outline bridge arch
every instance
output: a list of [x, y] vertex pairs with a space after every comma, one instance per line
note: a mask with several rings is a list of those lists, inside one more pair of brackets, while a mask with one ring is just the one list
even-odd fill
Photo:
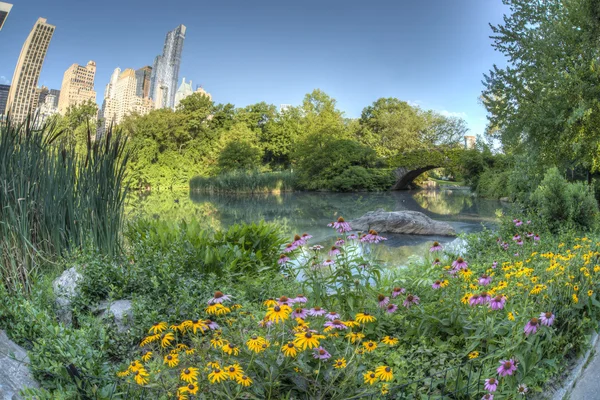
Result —
[[423, 173], [433, 169], [439, 168], [439, 166], [431, 165], [418, 168], [399, 167], [394, 171], [396, 178], [396, 182], [392, 188], [392, 190], [405, 190], [410, 189], [410, 185], [417, 177]]

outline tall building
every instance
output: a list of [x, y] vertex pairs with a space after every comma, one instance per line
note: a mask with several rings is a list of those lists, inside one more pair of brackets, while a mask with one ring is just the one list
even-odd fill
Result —
[[13, 5], [5, 2], [0, 2], [0, 31], [1, 31], [4, 24]]
[[0, 119], [5, 113], [8, 97], [10, 89], [10, 85], [6, 85], [0, 84]]
[[167, 33], [162, 55], [156, 56], [152, 70], [150, 90], [150, 97], [154, 102], [156, 108], [174, 108], [175, 98], [175, 94], [177, 86], [182, 53], [186, 30], [185, 25], [179, 25], [177, 28]]
[[191, 79], [187, 84], [184, 77], [182, 82], [177, 91], [175, 95], [175, 100], [174, 107], [177, 108], [181, 100], [193, 94], [194, 93]]
[[53, 94], [51, 95], [55, 96], [54, 101], [54, 105], [57, 109], [58, 105], [58, 104], [60, 97], [60, 90], [56, 89], [50, 89], [50, 93], [48, 94]]
[[139, 69], [135, 72], [137, 81], [136, 94], [139, 97], [146, 98], [150, 98], [150, 85], [151, 79], [152, 67], [146, 66]]
[[71, 65], [64, 73], [61, 89], [61, 95], [58, 104], [58, 110], [61, 115], [65, 115], [68, 108], [88, 101], [95, 101], [96, 93], [94, 90], [94, 81], [96, 69], [96, 63], [93, 61], [89, 61], [86, 66], [81, 66], [77, 64]]
[[32, 29], [23, 46], [16, 65], [8, 98], [7, 103], [7, 112], [11, 112], [11, 117], [16, 124], [24, 121], [31, 110], [32, 103], [40, 74], [47, 50], [54, 32], [55, 26], [48, 24], [44, 18], [39, 18]]
[[464, 136], [465, 149], [474, 149], [476, 144], [476, 138], [475, 136], [471, 136], [468, 135]]
[[37, 114], [38, 122], [42, 124], [49, 118], [54, 115], [58, 113], [56, 105], [55, 106], [56, 98], [54, 94], [48, 94], [44, 97], [44, 101], [40, 103], [40, 105], [37, 110]]
[[34, 111], [37, 110], [40, 105], [44, 103], [45, 99], [45, 98], [49, 93], [49, 89], [45, 86], [40, 87], [42, 88], [36, 88], [35, 91], [34, 97], [33, 97], [31, 109]]

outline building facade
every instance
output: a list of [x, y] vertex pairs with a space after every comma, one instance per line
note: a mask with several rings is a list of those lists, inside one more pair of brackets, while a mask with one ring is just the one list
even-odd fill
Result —
[[184, 77], [182, 82], [177, 91], [175, 95], [175, 100], [174, 107], [177, 108], [181, 100], [193, 94], [194, 93], [191, 79], [187, 84]]
[[0, 31], [1, 31], [4, 24], [13, 5], [5, 2], [0, 2]]
[[93, 61], [89, 61], [86, 66], [75, 64], [71, 65], [64, 73], [61, 89], [61, 95], [58, 102], [58, 110], [61, 115], [65, 115], [68, 108], [91, 100], [95, 102], [96, 94], [94, 90], [94, 83], [96, 68], [96, 63]]
[[136, 70], [136, 78], [137, 82], [136, 93], [137, 96], [143, 98], [150, 98], [150, 85], [151, 79], [152, 67], [146, 66]]
[[8, 96], [10, 89], [10, 85], [6, 85], [0, 84], [0, 121], [5, 114], [8, 97]]
[[37, 110], [37, 116], [39, 123], [43, 123], [47, 121], [52, 116], [57, 114], [58, 112], [57, 106], [55, 105], [56, 101], [56, 96], [52, 94], [48, 94], [44, 97], [44, 101], [40, 103], [40, 105]]
[[200, 85], [198, 85], [196, 90], [195, 93], [199, 93], [209, 98], [209, 100], [212, 100], [212, 98], [211, 94], [204, 90], [204, 88]]
[[39, 18], [32, 29], [23, 46], [15, 68], [7, 102], [6, 113], [10, 112], [14, 122], [19, 123], [23, 122], [31, 111], [31, 108], [43, 63], [52, 37], [56, 26], [48, 24], [45, 18]]
[[155, 58], [152, 70], [150, 89], [150, 97], [154, 102], [155, 108], [174, 108], [176, 92], [181, 61], [183, 46], [185, 38], [186, 27], [180, 24], [177, 28], [167, 33], [163, 49], [163, 53]]
[[468, 136], [464, 136], [464, 141], [465, 149], [474, 149], [476, 144], [476, 137], [467, 135]]

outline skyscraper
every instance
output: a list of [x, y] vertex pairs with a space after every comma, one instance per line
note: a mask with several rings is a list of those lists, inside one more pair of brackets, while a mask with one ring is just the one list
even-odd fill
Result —
[[139, 69], [135, 71], [136, 79], [137, 83], [136, 94], [139, 97], [145, 98], [149, 98], [150, 94], [150, 82], [152, 70], [152, 67], [146, 66]]
[[48, 24], [44, 18], [39, 18], [27, 38], [22, 48], [14, 73], [7, 102], [6, 113], [10, 112], [14, 122], [19, 123], [25, 120], [30, 110], [42, 67], [49, 44], [55, 29], [55, 26]]
[[58, 104], [58, 110], [61, 115], [65, 115], [68, 108], [88, 101], [95, 101], [96, 93], [94, 90], [94, 81], [96, 69], [96, 65], [94, 61], [89, 61], [86, 66], [81, 66], [77, 64], [73, 64], [65, 71], [62, 83], [61, 94]]
[[10, 89], [10, 85], [6, 85], [0, 84], [0, 120], [3, 118], [1, 118], [5, 113], [6, 107], [9, 93]]
[[180, 101], [193, 94], [194, 93], [191, 79], [187, 84], [184, 77], [182, 82], [177, 91], [175, 96], [175, 100], [174, 107], [177, 108], [180, 102]]
[[[1, 31], [4, 24], [12, 7], [12, 4], [7, 3], [3, 2], [0, 2], [0, 31]], [[0, 113], [1, 115], [1, 110]]]
[[162, 55], [156, 56], [152, 70], [150, 90], [150, 97], [154, 102], [156, 108], [174, 108], [175, 98], [175, 94], [177, 86], [182, 53], [186, 30], [185, 25], [179, 25], [177, 28], [167, 33]]
[[55, 96], [54, 101], [54, 105], [57, 109], [61, 91], [57, 89], [50, 89], [50, 94], [54, 96]]

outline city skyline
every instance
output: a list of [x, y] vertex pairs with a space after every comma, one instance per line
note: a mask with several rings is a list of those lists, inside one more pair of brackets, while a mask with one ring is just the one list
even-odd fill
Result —
[[[40, 15], [50, 17], [58, 27], [39, 84], [59, 88], [60, 76], [56, 73], [83, 58], [96, 60], [98, 67], [96, 81], [100, 88], [107, 83], [115, 66], [137, 68], [152, 64], [167, 31], [180, 24], [189, 26], [180, 75], [201, 84], [213, 94], [216, 102], [230, 102], [240, 107], [261, 101], [273, 104], [300, 104], [304, 95], [318, 87], [338, 100], [338, 106], [349, 117], [359, 117], [363, 107], [380, 97], [395, 97], [426, 109], [435, 109], [443, 114], [465, 117], [473, 133], [480, 134], [485, 126], [485, 111], [478, 102], [482, 76], [494, 62], [501, 65], [505, 62], [491, 47], [489, 23], [499, 23], [507, 10], [499, 1], [458, 0], [451, 5], [439, 0], [401, 5], [394, 2], [377, 2], [377, 7], [370, 7], [360, 2], [333, 1], [325, 5], [311, 1], [302, 6], [294, 5], [283, 6], [264, 1], [252, 6], [244, 4], [237, 6], [179, 1], [167, 5], [151, 0], [142, 8], [137, 0], [124, 5], [110, 0], [99, 9], [93, 22], [83, 17], [90, 7], [67, 0], [61, 0], [65, 13], [39, 0], [24, 0], [13, 10], [2, 33], [21, 41], [23, 21], [30, 21]], [[11, 67], [0, 61], [0, 84], [9, 81]], [[15, 56], [14, 46], [0, 40], [0, 51], [10, 59]], [[110, 16], [110, 29], [98, 22]], [[102, 105], [102, 91], [97, 89], [96, 103]], [[118, 35], [125, 27], [135, 35]], [[128, 18], [135, 8], [136, 19]], [[155, 16], [157, 8], [161, 10], [159, 19]], [[117, 16], [113, 9], [121, 9]]]

